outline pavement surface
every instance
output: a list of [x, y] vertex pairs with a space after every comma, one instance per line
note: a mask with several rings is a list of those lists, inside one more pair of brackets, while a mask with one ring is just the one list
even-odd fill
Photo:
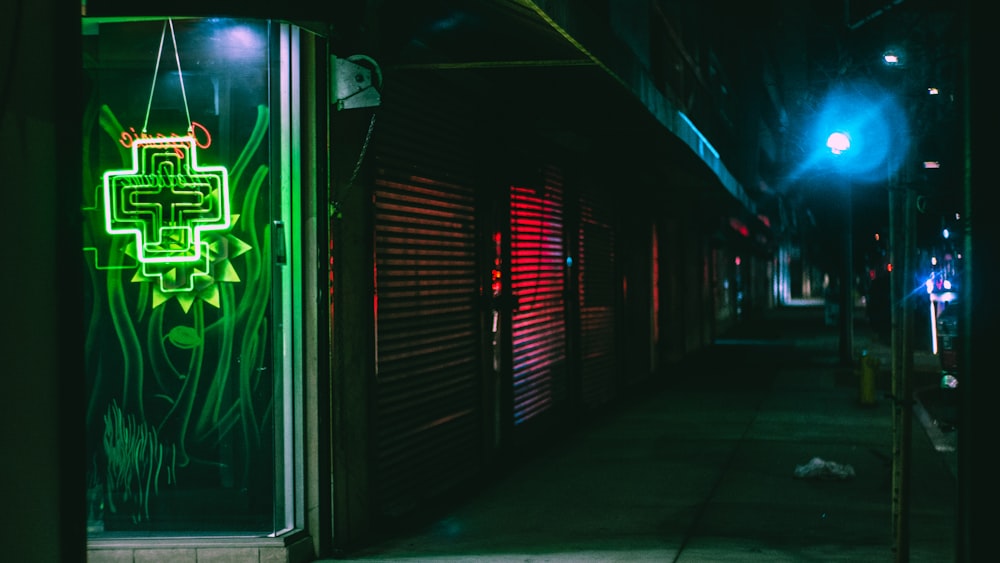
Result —
[[893, 501], [893, 429], [889, 347], [873, 338], [861, 309], [856, 317], [855, 350], [879, 359], [874, 401], [864, 399], [858, 365], [842, 366], [838, 358], [838, 329], [827, 324], [821, 307], [785, 307], [719, 338], [711, 348], [670, 369], [668, 379], [623, 399], [615, 409], [589, 421], [559, 443], [524, 460], [465, 499], [408, 528], [393, 531], [362, 548], [323, 561], [414, 562], [527, 562], [650, 561], [685, 563], [708, 562], [862, 562], [905, 561], [943, 563], [955, 560], [957, 503], [954, 441], [958, 430], [949, 422], [948, 400], [933, 391], [941, 370], [935, 355], [918, 349], [914, 359], [914, 402], [908, 489]]

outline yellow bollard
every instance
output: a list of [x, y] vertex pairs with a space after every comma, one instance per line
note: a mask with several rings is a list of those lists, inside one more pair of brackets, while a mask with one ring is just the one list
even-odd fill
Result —
[[880, 363], [878, 359], [869, 355], [867, 350], [863, 350], [861, 356], [860, 363], [861, 367], [859, 385], [859, 402], [863, 405], [874, 405], [876, 402], [876, 377], [879, 370]]

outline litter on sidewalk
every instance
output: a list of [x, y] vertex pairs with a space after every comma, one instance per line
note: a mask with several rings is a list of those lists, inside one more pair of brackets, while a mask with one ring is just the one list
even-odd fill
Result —
[[818, 457], [813, 457], [807, 464], [801, 465], [797, 465], [793, 474], [797, 478], [838, 479], [842, 480], [854, 477], [855, 473], [854, 468], [850, 465], [824, 460]]

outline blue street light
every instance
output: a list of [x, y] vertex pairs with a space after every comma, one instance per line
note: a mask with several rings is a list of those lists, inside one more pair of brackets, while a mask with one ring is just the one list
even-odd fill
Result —
[[904, 108], [895, 97], [876, 85], [865, 81], [838, 84], [821, 101], [811, 121], [804, 130], [803, 146], [809, 147], [802, 160], [790, 173], [787, 180], [792, 184], [801, 180], [810, 181], [818, 176], [836, 177], [844, 188], [831, 195], [843, 197], [845, 204], [845, 227], [843, 231], [845, 250], [845, 260], [840, 300], [841, 360], [845, 363], [853, 362], [853, 238], [852, 185], [888, 184], [904, 162], [910, 147], [910, 131]]
[[793, 180], [802, 176], [831, 171], [850, 174], [853, 182], [862, 184], [883, 182], [901, 166], [909, 149], [909, 127], [903, 108], [896, 98], [878, 87], [867, 83], [854, 83], [834, 88], [823, 100], [807, 132], [806, 145], [814, 147], [791, 175]]
[[814, 149], [801, 165], [799, 173], [834, 172], [842, 181], [845, 206], [844, 249], [844, 267], [840, 298], [841, 360], [846, 364], [853, 362], [853, 326], [854, 294], [852, 185], [860, 184], [885, 183], [902, 165], [909, 149], [909, 130], [903, 107], [893, 96], [871, 84], [860, 82], [836, 87], [824, 99], [810, 130], [810, 144]]
[[834, 155], [844, 154], [843, 153], [850, 149], [851, 143], [849, 134], [841, 131], [838, 131], [831, 133], [827, 140], [826, 145]]
[[[843, 195], [845, 203], [844, 250], [844, 269], [841, 282], [840, 329], [840, 353], [842, 365], [853, 365], [853, 341], [854, 305], [853, 228], [853, 204], [851, 174], [849, 170], [844, 176], [845, 186]], [[847, 131], [835, 131], [827, 137], [826, 147], [835, 158], [846, 159], [853, 155], [858, 151], [851, 151], [851, 134]]]

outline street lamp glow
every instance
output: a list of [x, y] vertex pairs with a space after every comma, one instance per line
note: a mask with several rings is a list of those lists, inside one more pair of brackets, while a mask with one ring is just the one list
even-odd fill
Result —
[[838, 131], [831, 134], [828, 138], [826, 144], [833, 154], [837, 155], [841, 154], [850, 149], [851, 143], [850, 137], [846, 132]]
[[808, 151], [793, 173], [793, 177], [803, 174], [835, 170], [842, 174], [850, 174], [852, 183], [867, 184], [884, 182], [889, 174], [899, 167], [909, 151], [908, 140], [909, 127], [901, 105], [896, 98], [875, 84], [860, 81], [841, 85], [831, 90], [818, 106], [819, 110], [806, 128]]

